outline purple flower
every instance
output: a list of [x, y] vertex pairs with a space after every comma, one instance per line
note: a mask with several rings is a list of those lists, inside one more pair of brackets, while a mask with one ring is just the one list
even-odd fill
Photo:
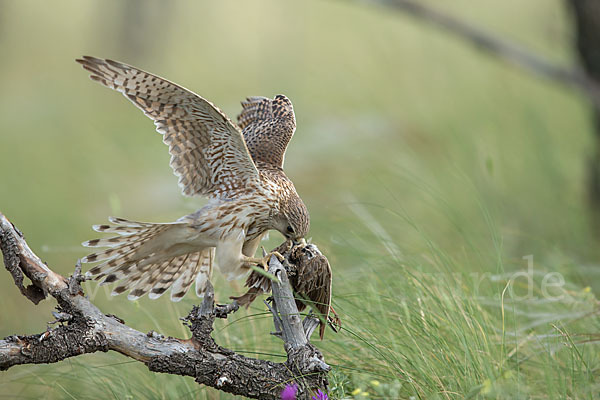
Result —
[[322, 389], [318, 389], [317, 394], [316, 392], [316, 397], [314, 396], [312, 396], [312, 400], [328, 400], [328, 398], [327, 394], [322, 391], [320, 390]]
[[287, 385], [286, 386], [281, 393], [281, 400], [296, 400], [296, 395], [298, 390], [298, 386], [296, 383], [292, 383]]

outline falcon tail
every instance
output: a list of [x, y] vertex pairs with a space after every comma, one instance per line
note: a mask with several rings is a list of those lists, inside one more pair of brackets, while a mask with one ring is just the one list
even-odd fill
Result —
[[102, 281], [100, 285], [118, 282], [111, 294], [116, 295], [129, 291], [128, 300], [134, 300], [149, 293], [149, 298], [156, 299], [171, 287], [171, 301], [180, 301], [196, 279], [196, 293], [199, 297], [203, 296], [212, 271], [214, 256], [214, 248], [205, 248], [200, 251], [171, 257], [158, 258], [155, 251], [164, 237], [182, 225], [174, 223], [160, 224], [129, 221], [121, 218], [110, 217], [109, 221], [114, 225], [96, 225], [92, 228], [98, 232], [115, 233], [119, 236], [103, 239], [94, 239], [82, 243], [87, 247], [110, 247], [105, 250], [88, 255], [81, 260], [82, 263], [102, 262], [89, 270], [86, 274]]

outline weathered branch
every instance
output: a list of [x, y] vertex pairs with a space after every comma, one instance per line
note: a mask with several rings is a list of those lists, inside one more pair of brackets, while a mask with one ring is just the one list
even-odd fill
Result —
[[[273, 310], [274, 318], [279, 321], [274, 325], [281, 327], [281, 336], [285, 343], [292, 348], [299, 348], [307, 344], [308, 341], [302, 325], [302, 321], [298, 312], [288, 278], [285, 269], [275, 256], [272, 256], [270, 263], [273, 267], [269, 270], [279, 279], [272, 281], [272, 289], [274, 300], [274, 304], [277, 308]], [[291, 299], [294, 301], [281, 301], [285, 299]]]
[[[83, 280], [79, 265], [71, 278], [67, 279], [51, 270], [31, 251], [21, 233], [0, 212], [0, 246], [3, 253], [5, 266], [24, 295], [36, 304], [49, 294], [58, 301], [58, 311], [55, 315], [60, 323], [58, 327], [49, 329], [41, 334], [26, 336], [10, 336], [0, 341], [0, 370], [5, 370], [16, 365], [27, 364], [52, 363], [81, 354], [113, 350], [143, 363], [152, 371], [193, 377], [197, 382], [226, 392], [251, 398], [272, 399], [278, 398], [285, 384], [294, 381], [299, 385], [299, 398], [310, 398], [311, 392], [317, 388], [326, 389], [328, 365], [324, 363], [321, 353], [308, 342], [291, 291], [285, 270], [276, 258], [271, 260], [269, 271], [279, 277], [280, 281], [274, 283], [274, 304], [279, 310], [278, 317], [281, 322], [288, 360], [284, 363], [278, 363], [245, 357], [216, 344], [211, 335], [215, 316], [223, 317], [238, 308], [235, 304], [228, 306], [215, 306], [212, 285], [208, 289], [201, 307], [194, 307], [185, 320], [192, 334], [190, 339], [164, 338], [151, 332], [146, 334], [129, 327], [116, 317], [105, 315], [85, 297], [79, 283]], [[30, 278], [32, 284], [25, 288], [23, 284], [24, 277]]]
[[362, 0], [366, 2], [382, 4], [392, 9], [400, 11], [438, 27], [464, 40], [479, 49], [504, 61], [528, 71], [535, 75], [555, 81], [576, 88], [588, 96], [595, 104], [600, 106], [600, 84], [588, 76], [584, 71], [570, 67], [559, 66], [547, 60], [531, 51], [518, 45], [496, 37], [482, 29], [441, 12], [415, 0]]

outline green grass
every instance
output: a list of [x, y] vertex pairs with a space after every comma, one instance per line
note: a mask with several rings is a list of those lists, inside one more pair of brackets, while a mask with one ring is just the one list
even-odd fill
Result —
[[[333, 398], [498, 399], [595, 399], [600, 391], [600, 324], [597, 295], [600, 291], [599, 238], [592, 236], [585, 198], [585, 163], [593, 145], [588, 105], [574, 93], [546, 81], [540, 81], [478, 53], [454, 38], [384, 9], [346, 2], [211, 2], [145, 3], [145, 24], [115, 1], [43, 3], [28, 0], [0, 4], [0, 121], [0, 208], [25, 234], [32, 248], [56, 271], [67, 275], [85, 251], [78, 244], [94, 236], [89, 227], [114, 214], [132, 219], [167, 221], [196, 210], [203, 201], [182, 198], [168, 166], [168, 154], [150, 122], [122, 97], [89, 81], [73, 59], [84, 54], [119, 59], [164, 76], [204, 95], [234, 117], [244, 96], [284, 93], [293, 100], [299, 126], [286, 157], [286, 169], [311, 211], [311, 236], [331, 262], [334, 273], [334, 306], [344, 322], [341, 333], [326, 332], [325, 341], [316, 343], [334, 369], [330, 374]], [[191, 378], [153, 374], [143, 366], [115, 353], [87, 355], [51, 365], [21, 366], [0, 374], [0, 398], [230, 398], [197, 385]], [[557, 62], [573, 63], [568, 16], [559, 0], [459, 2], [433, 4], [527, 46]], [[181, 337], [189, 335], [179, 319], [198, 301], [191, 295], [175, 305], [166, 298], [130, 302], [91, 285], [85, 289], [104, 312], [115, 314], [137, 329]], [[272, 328], [269, 316], [260, 302], [215, 325], [217, 343], [248, 355], [279, 361], [285, 358], [281, 342], [268, 334]], [[6, 275], [0, 282], [0, 336], [43, 332], [54, 304], [49, 300], [37, 306], [27, 303]], [[216, 276], [217, 301], [241, 292], [242, 281], [230, 283]], [[282, 239], [274, 233], [264, 247], [275, 247]], [[516, 272], [527, 273], [532, 258], [532, 282]]]

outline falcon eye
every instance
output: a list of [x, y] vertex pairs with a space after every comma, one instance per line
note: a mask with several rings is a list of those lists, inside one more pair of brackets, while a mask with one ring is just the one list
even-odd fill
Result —
[[294, 233], [294, 229], [290, 226], [287, 226], [287, 232], [292, 233]]

